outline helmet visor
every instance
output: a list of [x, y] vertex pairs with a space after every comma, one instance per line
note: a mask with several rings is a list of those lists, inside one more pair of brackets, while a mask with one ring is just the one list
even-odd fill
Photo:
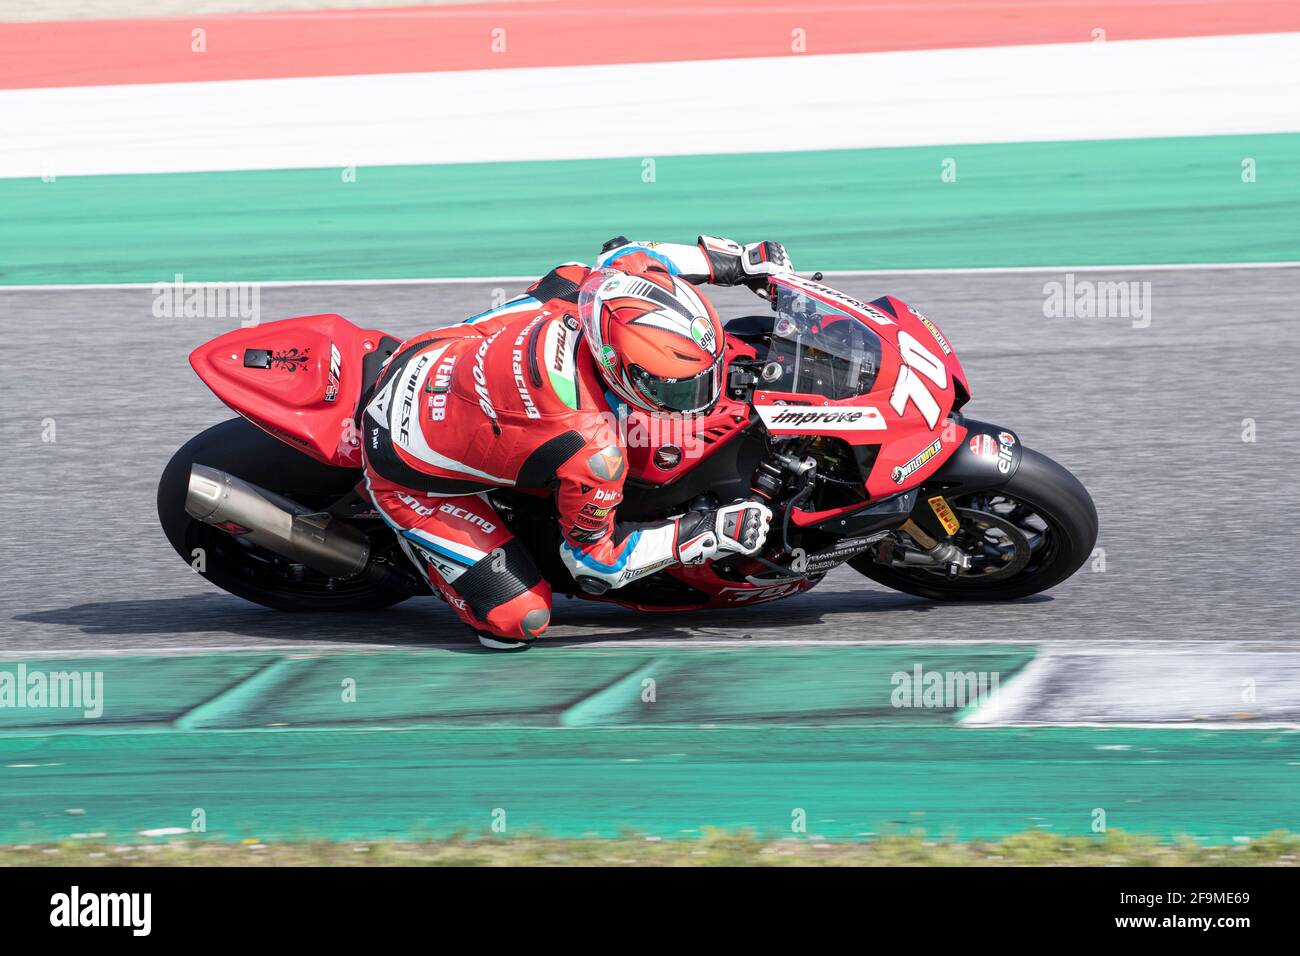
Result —
[[628, 367], [629, 378], [633, 387], [647, 402], [663, 410], [682, 413], [692, 413], [706, 410], [712, 407], [720, 395], [722, 380], [722, 359], [720, 356], [710, 368], [690, 378], [672, 379], [652, 375], [640, 366], [633, 364]]

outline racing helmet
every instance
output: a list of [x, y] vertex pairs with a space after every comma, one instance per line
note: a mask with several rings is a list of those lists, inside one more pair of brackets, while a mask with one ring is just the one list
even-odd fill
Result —
[[696, 413], [709, 410], [722, 393], [724, 340], [722, 324], [710, 303], [688, 282], [657, 268], [631, 274], [608, 268], [593, 270], [579, 289], [579, 312], [586, 342], [610, 391], [633, 406], [652, 412]]

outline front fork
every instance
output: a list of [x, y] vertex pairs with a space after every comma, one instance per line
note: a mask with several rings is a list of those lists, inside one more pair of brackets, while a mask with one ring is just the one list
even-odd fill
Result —
[[[801, 554], [785, 536], [785, 512], [798, 505], [801, 496], [797, 493], [779, 513], [772, 532], [780, 535], [784, 552], [792, 556], [789, 565], [759, 557], [755, 559], [770, 573], [750, 576], [751, 583], [798, 578], [821, 573], [847, 560], [842, 550], [855, 546], [858, 553], [873, 550], [878, 561], [893, 566], [926, 566], [944, 569], [951, 578], [971, 568], [971, 557], [951, 539], [961, 531], [960, 515], [950, 500], [959, 495], [996, 489], [1011, 479], [1019, 465], [1021, 451], [1018, 437], [1007, 428], [954, 415], [968, 432], [942, 466], [920, 486], [867, 504], [848, 513], [842, 513], [810, 527], [835, 534], [840, 544], [812, 554]], [[798, 459], [778, 462], [793, 471]]]
[[[876, 560], [883, 564], [898, 567], [942, 567], [949, 578], [955, 578], [971, 566], [971, 557], [949, 538], [960, 529], [960, 522], [944, 527], [945, 539], [936, 538], [929, 533], [914, 519], [909, 517], [896, 531], [906, 536], [918, 547], [912, 548], [895, 535], [882, 539], [876, 550]], [[932, 507], [939, 501], [947, 512], [953, 512], [942, 495], [928, 499]]]

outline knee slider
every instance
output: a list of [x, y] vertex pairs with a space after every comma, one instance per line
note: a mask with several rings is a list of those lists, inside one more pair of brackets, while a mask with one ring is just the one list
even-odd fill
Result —
[[530, 642], [540, 637], [549, 625], [551, 613], [549, 595], [538, 590], [525, 593], [490, 612], [485, 620], [492, 632], [502, 637]]

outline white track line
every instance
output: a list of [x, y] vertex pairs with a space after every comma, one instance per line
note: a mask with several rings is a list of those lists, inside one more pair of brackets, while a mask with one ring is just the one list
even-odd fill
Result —
[[[634, 177], [646, 157], [921, 146], [1165, 137], [1300, 132], [1300, 33], [1269, 34], [826, 55], [801, 54], [753, 59], [103, 86], [0, 91], [0, 178], [271, 169], [335, 168], [427, 164], [625, 158]], [[710, 106], [710, 91], [762, 89], [756, 109], [722, 115]], [[653, 99], [654, 109], [627, 109], [629, 90]]]
[[[529, 653], [553, 651], [643, 648], [658, 649], [739, 649], [750, 647], [780, 647], [796, 649], [807, 647], [985, 647], [1014, 646], [1041, 647], [1044, 656], [1086, 655], [1119, 657], [1162, 656], [1172, 653], [1204, 654], [1207, 649], [1235, 653], [1264, 652], [1300, 655], [1300, 647], [1274, 641], [1225, 642], [1220, 640], [1162, 642], [1117, 640], [1076, 644], [1055, 644], [1030, 638], [990, 639], [945, 638], [893, 640], [885, 639], [710, 638], [706, 639], [604, 639], [557, 635], [549, 645], [545, 638]], [[359, 653], [397, 650], [414, 651], [473, 648], [473, 641], [465, 640], [417, 644], [369, 644], [317, 642], [193, 645], [185, 647], [167, 646], [59, 648], [0, 649], [0, 659], [17, 660], [74, 657], [177, 656], [232, 652], [297, 653], [336, 652]], [[1017, 682], [1012, 682], [1001, 690], [1002, 695]]]
[[[1170, 271], [1181, 271], [1300, 268], [1300, 261], [1278, 261], [1274, 262], [1239, 262], [1084, 265], [891, 269], [827, 270], [822, 273], [827, 277], [852, 277], [930, 275], [986, 275], [1032, 273]], [[515, 284], [530, 283], [538, 279], [536, 275], [513, 276], [334, 279], [269, 280], [249, 283], [264, 288], [286, 288], [348, 286], [403, 286], [477, 284]], [[151, 290], [160, 284], [170, 286], [172, 279], [153, 283], [102, 283], [0, 284], [0, 291]]]
[[[241, 652], [287, 653], [339, 652], [360, 653], [397, 650], [416, 651], [454, 649], [463, 650], [476, 646], [469, 640], [418, 644], [367, 644], [363, 646], [347, 642], [250, 645], [196, 645], [182, 648], [169, 646], [118, 648], [88, 647], [51, 650], [40, 648], [22, 649], [0, 648], [0, 660], [9, 660], [78, 657], [158, 656], [201, 655], [211, 653]], [[578, 635], [569, 637], [558, 636], [548, 644], [545, 639], [534, 651], [550, 648], [556, 651], [582, 649], [599, 650], [609, 648], [645, 648], [724, 649], [750, 647], [835, 647], [944, 645], [951, 646], [1021, 645], [1036, 646], [1042, 642], [1030, 639], [1013, 639], [998, 641], [975, 639], [960, 639], [925, 641], [842, 640], [828, 639], [688, 639], [586, 639]]]

